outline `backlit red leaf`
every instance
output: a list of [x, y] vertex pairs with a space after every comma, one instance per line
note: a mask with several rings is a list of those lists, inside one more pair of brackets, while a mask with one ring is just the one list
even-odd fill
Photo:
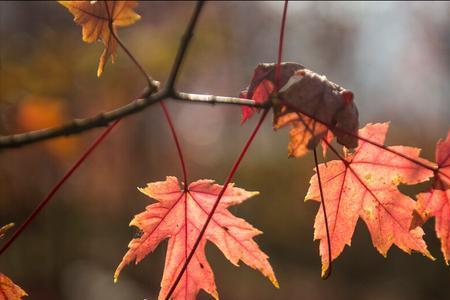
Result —
[[[143, 236], [134, 239], [130, 242], [128, 251], [119, 265], [114, 276], [116, 281], [124, 265], [134, 261], [138, 263], [164, 240], [169, 238], [164, 272], [161, 284], [159, 299], [164, 299], [169, 291], [194, 244], [207, 217], [222, 188], [211, 180], [199, 180], [190, 184], [187, 189], [180, 188], [180, 184], [176, 177], [167, 177], [165, 181], [148, 184], [146, 188], [139, 190], [159, 202], [147, 206], [146, 211], [135, 216], [130, 225], [136, 226], [143, 231]], [[224, 194], [208, 228], [173, 295], [173, 299], [194, 300], [201, 288], [218, 300], [218, 293], [216, 289], [213, 272], [206, 258], [204, 250], [207, 240], [213, 242], [224, 254], [230, 262], [237, 266], [240, 260], [249, 266], [258, 270], [270, 280], [274, 285], [278, 287], [277, 281], [268, 260], [268, 256], [260, 250], [253, 237], [262, 233], [244, 220], [232, 215], [226, 208], [241, 203], [249, 198], [258, 194], [258, 192], [249, 192], [233, 186], [229, 186]]]
[[[345, 245], [350, 245], [356, 224], [359, 218], [365, 222], [369, 230], [373, 244], [382, 255], [386, 256], [389, 249], [394, 244], [407, 253], [413, 250], [432, 258], [422, 237], [424, 233], [420, 227], [410, 230], [410, 225], [415, 201], [399, 191], [397, 187], [400, 183], [405, 184], [415, 184], [428, 180], [434, 173], [394, 153], [360, 140], [359, 145], [352, 154], [347, 155], [343, 161], [335, 160], [319, 165], [330, 231], [331, 253], [332, 261], [341, 254]], [[320, 240], [320, 254], [322, 258], [322, 274], [325, 274], [329, 266], [326, 230], [322, 208], [319, 209], [315, 222], [314, 238]], [[369, 124], [359, 131], [359, 136], [383, 145], [388, 128], [388, 123], [381, 124]], [[431, 162], [419, 158], [420, 149], [406, 146], [394, 146], [389, 148], [408, 157], [432, 166]], [[311, 179], [309, 189], [305, 199], [320, 201], [320, 192], [316, 173]]]

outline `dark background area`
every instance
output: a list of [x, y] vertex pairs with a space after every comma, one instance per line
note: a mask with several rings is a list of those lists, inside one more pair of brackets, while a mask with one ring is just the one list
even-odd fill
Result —
[[[135, 189], [149, 182], [163, 180], [168, 175], [181, 176], [175, 148], [160, 107], [156, 105], [122, 121], [57, 194], [47, 208], [0, 259], [0, 269], [30, 294], [29, 299], [156, 299], [163, 270], [166, 242], [137, 266], [131, 265], [124, 269], [117, 284], [113, 284], [113, 273], [136, 230], [127, 223], [151, 201]], [[360, 113], [360, 123], [392, 121], [386, 144], [421, 147], [425, 158], [434, 160], [434, 144], [448, 132], [450, 117], [450, 3], [331, 3], [293, 2], [289, 4], [283, 60], [298, 62], [353, 91]], [[326, 282], [320, 279], [320, 261], [317, 242], [313, 242], [313, 221], [319, 205], [303, 201], [314, 168], [311, 154], [299, 159], [287, 159], [288, 130], [273, 132], [267, 119], [234, 179], [237, 186], [261, 192], [259, 196], [231, 209], [232, 213], [247, 220], [265, 233], [255, 239], [267, 254], [281, 285], [278, 291], [260, 274], [243, 264], [239, 269], [230, 264], [213, 244], [208, 244], [206, 253], [214, 271], [221, 299], [450, 299], [450, 272], [443, 260], [431, 220], [424, 227], [430, 250], [437, 260], [433, 262], [419, 254], [407, 255], [394, 246], [386, 259], [376, 252], [363, 221], [358, 223], [352, 243], [335, 262], [333, 275]], [[2, 2], [0, 9], [0, 135], [8, 134], [60, 124], [71, 119], [85, 117], [123, 105], [139, 94], [145, 84], [138, 71], [119, 48], [116, 64], [108, 63], [101, 79], [96, 77], [98, 59], [103, 47], [101, 43], [87, 45], [81, 41], [81, 27], [76, 25], [71, 14], [56, 2]], [[247, 85], [257, 63], [276, 61], [282, 2], [211, 2], [206, 5], [180, 75], [178, 87], [181, 91], [236, 96]], [[0, 152], [0, 225], [12, 222], [21, 223], [69, 167], [102, 131], [93, 130], [79, 135]], [[256, 118], [240, 126], [240, 107], [188, 104], [167, 100], [186, 156], [190, 181], [208, 177], [222, 184], [256, 122]], [[119, 30], [119, 36], [154, 78], [165, 82], [182, 34], [194, 6], [194, 2], [144, 2], [136, 10], [143, 18], [134, 25]], [[415, 192], [426, 188], [426, 184], [409, 190]], [[211, 299], [203, 291], [198, 299]]]

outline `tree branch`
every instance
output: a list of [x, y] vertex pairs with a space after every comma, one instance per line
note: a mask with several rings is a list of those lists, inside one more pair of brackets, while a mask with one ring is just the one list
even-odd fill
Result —
[[172, 99], [191, 102], [196, 102], [210, 104], [222, 104], [241, 105], [245, 105], [253, 107], [262, 108], [267, 108], [271, 106], [270, 101], [263, 103], [257, 103], [253, 100], [241, 98], [232, 97], [224, 96], [220, 96], [204, 94], [197, 94], [181, 92], [174, 92], [171, 96]]
[[205, 1], [198, 1], [195, 8], [194, 12], [184, 33], [181, 39], [181, 42], [177, 52], [176, 57], [171, 70], [166, 86], [169, 93], [173, 93], [175, 90], [175, 85], [179, 72], [182, 63], [188, 47], [193, 36], [193, 32]]
[[141, 72], [145, 75], [149, 85], [139, 98], [125, 105], [110, 111], [101, 113], [94, 117], [82, 119], [76, 119], [65, 125], [17, 134], [0, 136], [0, 149], [10, 148], [14, 148], [58, 137], [73, 135], [99, 127], [104, 127], [114, 121], [136, 113], [141, 111], [152, 104], [168, 98], [172, 98], [180, 101], [195, 102], [214, 104], [219, 103], [223, 104], [246, 105], [254, 107], [265, 108], [269, 107], [271, 103], [263, 104], [255, 103], [253, 100], [229, 97], [210, 95], [184, 93], [175, 91], [175, 85], [181, 65], [193, 35], [194, 29], [203, 6], [203, 1], [199, 1], [196, 6], [187, 28], [183, 36], [165, 88], [159, 92], [153, 93], [160, 83], [151, 78], [128, 50], [121, 42], [115, 34], [111, 23], [110, 30], [114, 37], [122, 48], [138, 67]]
[[139, 112], [151, 105], [167, 98], [173, 98], [180, 101], [214, 104], [218, 103], [222, 104], [243, 105], [254, 107], [263, 108], [269, 105], [257, 103], [252, 100], [239, 98], [221, 96], [198, 94], [193, 94], [181, 92], [176, 92], [172, 93], [165, 89], [161, 91], [150, 95], [145, 91], [146, 96], [136, 99], [128, 104], [113, 110], [96, 115], [98, 116], [82, 119], [75, 119], [66, 125], [22, 133], [4, 136], [0, 136], [0, 149], [21, 147], [21, 146], [59, 137], [72, 135], [100, 127], [105, 127], [111, 122]]

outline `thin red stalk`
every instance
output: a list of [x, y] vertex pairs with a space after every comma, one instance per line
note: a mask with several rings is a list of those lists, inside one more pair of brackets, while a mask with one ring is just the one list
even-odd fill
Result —
[[165, 299], [169, 300], [186, 270], [188, 265], [192, 259], [198, 246], [201, 241], [212, 218], [226, 190], [238, 168], [246, 153], [254, 139], [262, 124], [269, 110], [265, 109], [262, 114], [260, 119], [248, 140], [239, 156], [235, 162], [226, 180], [224, 185], [217, 198], [200, 232], [198, 237], [195, 242], [176, 279], [172, 285]]
[[[183, 275], [186, 271], [189, 264], [193, 257], [198, 246], [201, 241], [212, 218], [226, 190], [238, 168], [240, 164], [247, 152], [256, 135], [260, 128], [268, 113], [269, 109], [266, 108], [252, 133], [246, 143], [238, 158], [234, 164], [226, 180], [224, 185], [217, 198], [208, 216], [206, 221], [201, 230], [189, 254], [176, 278], [169, 291], [165, 299], [169, 300], [176, 288]], [[285, 2], [281, 24], [279, 43], [278, 52], [278, 62], [276, 68], [276, 81], [279, 82], [280, 63], [281, 65], [284, 36], [284, 31], [286, 19], [287, 11], [287, 7], [288, 1], [286, 0]], [[278, 82], [276, 88], [278, 91]]]
[[326, 274], [321, 275], [323, 279], [327, 279], [331, 274], [332, 270], [332, 258], [331, 245], [328, 220], [326, 209], [321, 180], [318, 161], [316, 148], [315, 147], [313, 151], [314, 155], [314, 158], [318, 181], [323, 212], [327, 237], [328, 254], [328, 258], [329, 266], [326, 273]]
[[108, 3], [104, 0], [105, 9], [107, 13], [108, 17], [108, 25], [110, 33], [117, 42], [122, 49], [133, 62], [145, 78], [146, 81], [148, 86], [149, 90], [150, 93], [155, 91], [159, 86], [159, 82], [156, 81], [152, 79], [150, 75], [145, 71], [143, 67], [129, 50], [122, 42], [118, 37], [114, 31], [113, 25], [112, 12], [109, 11]]
[[[144, 69], [134, 56], [128, 49], [120, 40], [114, 31], [113, 25], [112, 12], [109, 11], [108, 3], [104, 0], [105, 7], [108, 17], [109, 21], [108, 23], [110, 31], [113, 37], [118, 43], [128, 56], [133, 62], [144, 76], [146, 78], [149, 90], [148, 92], [151, 93], [155, 90], [151, 88], [158, 88], [159, 83], [153, 80]], [[187, 173], [184, 158], [176, 131], [174, 126], [169, 112], [163, 101], [159, 101], [160, 104], [163, 110], [164, 114], [169, 126], [176, 145], [177, 150], [180, 161], [183, 174], [184, 184], [184, 188], [186, 189], [188, 184], [187, 179]]]
[[[331, 244], [329, 228], [328, 217], [326, 212], [326, 208], [321, 179], [317, 155], [316, 146], [313, 150], [315, 164], [318, 180], [320, 194], [322, 207], [323, 212], [326, 231], [327, 240], [328, 254], [328, 268], [326, 273], [321, 275], [323, 280], [327, 279], [331, 275], [332, 269], [332, 259]], [[301, 121], [307, 130], [314, 136], [314, 130], [316, 123], [313, 124], [313, 129], [309, 128], [308, 124], [303, 120], [303, 116], [301, 114], [297, 113]], [[331, 147], [331, 145], [324, 139], [328, 146]]]
[[182, 169], [183, 175], [184, 189], [186, 190], [188, 186], [187, 175], [187, 171], [186, 167], [182, 150], [176, 132], [175, 128], [172, 121], [171, 117], [167, 108], [163, 101], [159, 102], [163, 110], [164, 114], [169, 126], [172, 135], [175, 142]]
[[108, 135], [115, 126], [119, 123], [120, 119], [119, 119], [107, 127], [105, 131], [99, 136], [87, 150], [72, 166], [65, 174], [56, 184], [49, 193], [35, 209], [29, 216], [25, 221], [14, 233], [9, 239], [2, 247], [0, 250], [0, 255], [2, 255], [16, 239], [37, 216], [53, 197], [54, 195], [71, 176], [86, 159], [95, 149]]
[[283, 13], [281, 21], [280, 32], [279, 39], [278, 52], [277, 63], [275, 73], [275, 78], [276, 84], [275, 88], [277, 92], [278, 91], [280, 87], [280, 67], [282, 58], [284, 39], [285, 25], [287, 16], [288, 0], [286, 0], [284, 3]]

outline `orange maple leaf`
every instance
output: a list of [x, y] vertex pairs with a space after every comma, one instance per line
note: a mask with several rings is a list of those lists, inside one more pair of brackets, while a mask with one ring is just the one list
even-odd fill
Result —
[[84, 42], [91, 43], [99, 40], [102, 41], [105, 47], [101, 55], [97, 72], [97, 76], [100, 77], [102, 73], [107, 60], [111, 57], [113, 64], [115, 59], [115, 54], [117, 43], [110, 30], [109, 25], [110, 20], [112, 20], [112, 27], [115, 35], [117, 36], [117, 27], [123, 27], [131, 25], [140, 19], [139, 15], [135, 13], [133, 9], [137, 6], [137, 1], [59, 1], [59, 3], [67, 8], [74, 16], [74, 21], [78, 24], [82, 26], [82, 38]]
[[[415, 250], [433, 259], [422, 237], [424, 233], [420, 227], [410, 230], [410, 225], [415, 204], [414, 200], [403, 194], [396, 188], [400, 184], [416, 184], [427, 180], [433, 175], [432, 171], [422, 167], [398, 155], [360, 140], [353, 154], [349, 154], [340, 160], [335, 160], [319, 165], [320, 173], [327, 212], [327, 217], [330, 231], [331, 255], [331, 260], [337, 258], [342, 252], [346, 244], [350, 246], [355, 227], [359, 218], [363, 219], [369, 230], [373, 244], [382, 255], [386, 256], [389, 249], [394, 244], [407, 253]], [[314, 240], [320, 240], [320, 254], [322, 258], [322, 276], [326, 274], [329, 267], [329, 259], [327, 237], [323, 211], [320, 207], [315, 220]], [[359, 130], [359, 136], [383, 145], [388, 128], [388, 123], [370, 124]], [[406, 146], [393, 146], [388, 148], [406, 156], [432, 166], [433, 164], [419, 157], [420, 149]], [[305, 199], [320, 201], [320, 192], [317, 174], [310, 179], [310, 186]]]
[[449, 265], [450, 257], [450, 173], [450, 130], [446, 139], [438, 141], [436, 149], [436, 160], [438, 167], [433, 188], [431, 188], [429, 192], [422, 193], [417, 196], [417, 205], [412, 222], [411, 228], [421, 225], [427, 221], [431, 217], [435, 217], [435, 229], [437, 236], [441, 241], [441, 248], [446, 264]]
[[28, 295], [25, 291], [18, 286], [9, 278], [5, 275], [1, 273], [0, 274], [0, 300], [19, 300]]
[[[139, 191], [160, 202], [146, 206], [146, 211], [135, 216], [129, 225], [136, 226], [143, 231], [143, 235], [130, 241], [128, 251], [117, 268], [114, 277], [116, 282], [123, 267], [134, 260], [138, 263], [158, 246], [161, 241], [169, 238], [164, 272], [161, 284], [159, 299], [165, 299], [193, 246], [208, 215], [222, 188], [211, 180], [199, 180], [190, 184], [186, 189], [181, 189], [177, 177], [167, 177], [165, 181], [150, 183]], [[260, 250], [253, 237], [262, 233], [242, 219], [234, 216], [226, 209], [230, 206], [239, 204], [251, 197], [259, 192], [249, 192], [230, 185], [225, 192], [208, 228], [183, 276], [173, 294], [173, 299], [195, 299], [201, 288], [218, 300], [218, 293], [216, 289], [213, 272], [205, 256], [204, 248], [207, 240], [213, 242], [224, 254], [230, 262], [237, 266], [240, 260], [249, 266], [260, 271], [264, 275], [278, 288], [278, 283], [266, 254]]]

